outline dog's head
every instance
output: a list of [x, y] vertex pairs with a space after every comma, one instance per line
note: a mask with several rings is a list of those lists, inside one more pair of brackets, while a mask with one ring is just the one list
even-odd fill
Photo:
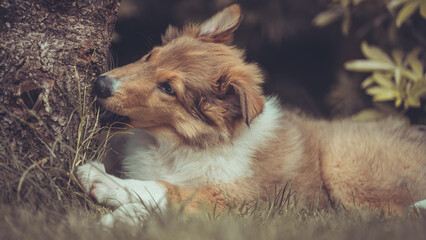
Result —
[[99, 77], [95, 84], [95, 91], [100, 101], [107, 109], [121, 115], [129, 117], [133, 126], [151, 132], [154, 136], [172, 138], [187, 144], [205, 146], [231, 140], [240, 127], [248, 127], [255, 117], [261, 113], [264, 104], [260, 85], [262, 81], [261, 71], [256, 64], [244, 62], [244, 53], [230, 45], [233, 33], [239, 25], [242, 19], [241, 8], [235, 4], [226, 8], [203, 23], [198, 25], [194, 24], [187, 25], [181, 30], [170, 25], [162, 37], [163, 44], [153, 49], [138, 61], [108, 72]]

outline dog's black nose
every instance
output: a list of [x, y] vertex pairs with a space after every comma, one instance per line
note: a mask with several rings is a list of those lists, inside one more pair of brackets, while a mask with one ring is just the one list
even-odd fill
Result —
[[112, 81], [111, 77], [107, 76], [99, 76], [95, 82], [94, 84], [94, 88], [93, 89], [95, 94], [99, 97], [104, 99], [109, 97], [112, 95], [111, 91]]

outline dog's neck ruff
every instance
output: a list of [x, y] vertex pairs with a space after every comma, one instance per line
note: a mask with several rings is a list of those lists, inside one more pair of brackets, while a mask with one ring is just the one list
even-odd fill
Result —
[[239, 135], [230, 143], [210, 149], [197, 149], [186, 146], [178, 146], [165, 142], [157, 142], [149, 140], [149, 136], [146, 132], [139, 130], [135, 130], [127, 145], [127, 154], [123, 164], [123, 169], [127, 178], [143, 180], [163, 180], [179, 186], [190, 187], [201, 187], [211, 184], [217, 184], [231, 182], [239, 178], [250, 176], [252, 173], [250, 165], [256, 152], [261, 148], [267, 144], [269, 140], [276, 138], [275, 132], [280, 126], [280, 119], [283, 115], [281, 108], [276, 97], [266, 99], [263, 111], [252, 122], [249, 127], [245, 127]]

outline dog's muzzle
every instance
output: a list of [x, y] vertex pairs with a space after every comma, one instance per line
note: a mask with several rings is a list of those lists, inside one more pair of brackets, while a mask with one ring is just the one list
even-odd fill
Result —
[[112, 96], [112, 87], [114, 79], [112, 77], [105, 75], [107, 76], [99, 76], [96, 81], [95, 81], [93, 90], [96, 95], [100, 98], [105, 99]]

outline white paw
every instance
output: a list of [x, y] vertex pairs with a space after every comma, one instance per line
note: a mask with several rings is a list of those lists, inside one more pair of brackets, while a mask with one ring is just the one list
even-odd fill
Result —
[[98, 162], [91, 162], [78, 167], [76, 174], [85, 191], [93, 197], [96, 201], [100, 203], [104, 203], [111, 206], [119, 206], [120, 204], [116, 199], [117, 191], [121, 190], [116, 181], [117, 178], [113, 176], [106, 173], [104, 165]]
[[109, 181], [108, 180], [106, 181], [102, 181], [94, 182], [91, 187], [90, 192], [90, 196], [92, 196], [97, 202], [105, 204], [109, 206], [117, 207], [121, 205], [123, 203], [120, 203], [117, 197], [118, 193], [122, 191], [122, 189], [116, 186]]
[[112, 212], [112, 213], [104, 215], [99, 222], [104, 226], [109, 228], [113, 227], [116, 222], [120, 222], [131, 225], [135, 225], [142, 224], [142, 220], [148, 215], [148, 211], [146, 209], [142, 204], [138, 203], [130, 203], [121, 206]]
[[96, 201], [117, 209], [110, 214], [103, 217], [100, 221], [106, 226], [112, 226], [115, 220], [119, 220], [123, 222], [134, 224], [140, 222], [140, 218], [148, 213], [149, 209], [164, 209], [167, 203], [166, 197], [167, 189], [161, 184], [154, 181], [143, 181], [131, 179], [121, 179], [106, 173], [103, 164], [96, 162], [91, 162], [77, 168], [76, 174], [85, 191], [93, 197]]
[[103, 164], [98, 162], [90, 162], [78, 167], [76, 173], [78, 179], [82, 185], [85, 191], [88, 193], [90, 192], [92, 185], [95, 181], [99, 181], [105, 174], [106, 176], [105, 168]]

